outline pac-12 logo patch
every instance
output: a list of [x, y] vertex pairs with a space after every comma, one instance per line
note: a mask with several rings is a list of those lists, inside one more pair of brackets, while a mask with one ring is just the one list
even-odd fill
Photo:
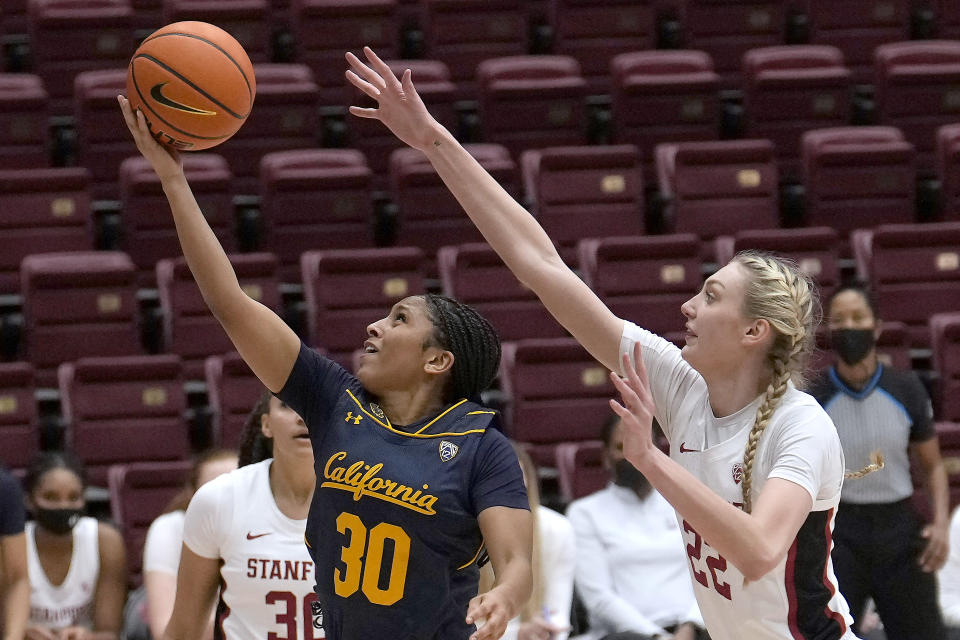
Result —
[[442, 461], [446, 462], [454, 458], [459, 453], [459, 446], [451, 442], [444, 440], [442, 440], [439, 445], [439, 454]]
[[732, 471], [732, 476], [735, 484], [740, 484], [743, 479], [743, 471], [742, 464], [739, 462], [733, 464]]

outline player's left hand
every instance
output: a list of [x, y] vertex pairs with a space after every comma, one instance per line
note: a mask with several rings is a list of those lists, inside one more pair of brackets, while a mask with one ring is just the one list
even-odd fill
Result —
[[71, 626], [60, 630], [58, 636], [58, 640], [86, 640], [90, 635], [90, 631], [83, 627], [75, 626]]
[[949, 533], [948, 526], [934, 523], [926, 525], [920, 535], [928, 541], [918, 560], [921, 567], [925, 572], [931, 572], [939, 570], [946, 562], [949, 549]]
[[627, 378], [622, 378], [614, 372], [610, 373], [611, 380], [621, 396], [623, 405], [611, 399], [609, 403], [613, 411], [620, 417], [623, 430], [623, 452], [626, 459], [641, 470], [644, 462], [651, 453], [656, 450], [652, 435], [652, 425], [655, 408], [644, 363], [641, 354], [640, 342], [635, 342], [633, 355], [634, 365], [630, 361], [628, 354], [623, 354], [622, 367], [627, 374]]
[[494, 588], [473, 598], [469, 603], [466, 618], [467, 624], [477, 624], [482, 622], [482, 625], [468, 640], [496, 640], [502, 637], [508, 623], [512, 616], [510, 603], [501, 590]]

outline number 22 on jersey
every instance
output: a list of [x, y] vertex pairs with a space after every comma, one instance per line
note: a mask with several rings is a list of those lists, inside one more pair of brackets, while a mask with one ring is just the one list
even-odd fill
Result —
[[[346, 569], [336, 568], [334, 572], [335, 593], [345, 599], [360, 590], [371, 603], [386, 606], [391, 606], [403, 598], [408, 567], [411, 540], [408, 534], [399, 526], [382, 522], [368, 530], [359, 517], [352, 513], [342, 512], [336, 519], [337, 530], [347, 538], [341, 552], [341, 559]], [[388, 540], [392, 543], [393, 551], [391, 563], [384, 580], [381, 579], [386, 544]]]

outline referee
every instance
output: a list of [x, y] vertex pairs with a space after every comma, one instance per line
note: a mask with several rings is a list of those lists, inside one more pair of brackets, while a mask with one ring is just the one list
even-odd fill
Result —
[[[830, 297], [826, 309], [831, 344], [837, 362], [812, 383], [809, 390], [832, 418], [839, 433], [847, 468], [859, 468], [870, 462], [870, 453], [880, 449], [887, 463], [883, 471], [845, 482], [835, 522], [833, 561], [840, 590], [848, 602], [858, 630], [867, 599], [873, 597], [888, 639], [935, 640], [943, 637], [944, 632], [938, 604], [935, 572], [947, 558], [949, 514], [947, 480], [934, 427], [930, 400], [917, 375], [911, 371], [898, 371], [878, 362], [875, 344], [878, 327], [875, 307], [862, 284], [844, 285]], [[915, 453], [921, 462], [933, 506], [933, 522], [924, 526], [911, 507], [910, 498], [914, 491], [910, 473], [910, 454]]]

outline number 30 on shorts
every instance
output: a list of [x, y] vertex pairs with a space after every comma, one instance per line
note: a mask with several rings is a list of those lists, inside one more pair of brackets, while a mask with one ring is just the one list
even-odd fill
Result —
[[[341, 549], [341, 560], [345, 565], [345, 571], [337, 567], [334, 572], [335, 593], [341, 597], [349, 597], [359, 589], [371, 603], [386, 606], [393, 605], [403, 597], [409, 560], [410, 538], [402, 528], [394, 524], [381, 523], [368, 530], [359, 517], [343, 511], [336, 520], [338, 532], [348, 537], [348, 544]], [[386, 579], [386, 587], [381, 587], [381, 576], [386, 540], [393, 542], [393, 557]]]

